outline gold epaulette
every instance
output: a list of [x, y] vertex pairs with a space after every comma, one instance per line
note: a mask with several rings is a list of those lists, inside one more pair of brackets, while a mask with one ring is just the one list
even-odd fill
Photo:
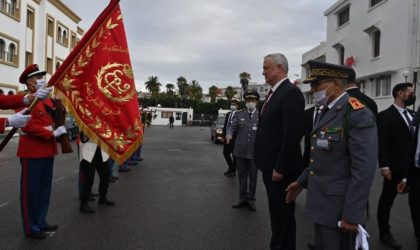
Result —
[[353, 97], [350, 97], [349, 100], [349, 104], [352, 106], [353, 110], [357, 110], [365, 108], [365, 106], [357, 99]]

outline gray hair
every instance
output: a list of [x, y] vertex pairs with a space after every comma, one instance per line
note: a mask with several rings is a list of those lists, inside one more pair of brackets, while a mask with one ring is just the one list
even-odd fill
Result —
[[274, 54], [270, 54], [264, 57], [264, 59], [270, 58], [276, 65], [282, 65], [287, 75], [289, 67], [288, 66], [288, 61], [286, 57], [282, 54], [280, 53], [276, 53]]

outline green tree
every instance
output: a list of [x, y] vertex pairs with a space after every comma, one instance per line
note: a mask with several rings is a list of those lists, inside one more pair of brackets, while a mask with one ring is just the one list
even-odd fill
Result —
[[188, 95], [188, 90], [189, 86], [186, 78], [182, 76], [180, 76], [177, 80], [178, 91], [181, 98], [185, 100]]
[[202, 92], [203, 92], [201, 87], [198, 81], [194, 80], [193, 80], [189, 86], [189, 89], [188, 94], [189, 98], [196, 101], [196, 102], [200, 102], [202, 98]]
[[251, 76], [250, 74], [246, 72], [243, 72], [239, 74], [240, 82], [241, 85], [243, 90], [246, 91], [248, 87], [249, 81], [250, 79], [251, 81]]
[[235, 96], [236, 92], [233, 88], [232, 86], [228, 86], [225, 90], [225, 95], [228, 101], [231, 102], [232, 98]]
[[172, 96], [173, 96], [175, 92], [174, 93], [175, 87], [175, 85], [171, 83], [167, 83], [166, 86], [166, 91], [167, 95]]
[[151, 93], [154, 98], [156, 98], [158, 93], [160, 92], [160, 87], [162, 86], [160, 82], [159, 81], [158, 76], [149, 76], [147, 81], [145, 82], [145, 86], [147, 90]]
[[213, 103], [217, 102], [216, 101], [217, 96], [218, 92], [218, 88], [217, 87], [213, 85], [214, 86], [209, 87], [210, 102]]

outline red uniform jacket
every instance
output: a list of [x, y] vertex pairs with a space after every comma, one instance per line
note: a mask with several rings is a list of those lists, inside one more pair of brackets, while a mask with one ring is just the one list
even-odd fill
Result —
[[44, 104], [50, 106], [48, 107], [54, 108], [52, 101], [49, 99], [45, 99], [44, 101], [40, 101], [31, 112], [31, 118], [28, 122], [25, 127], [21, 128], [22, 132], [19, 141], [17, 155], [19, 157], [28, 159], [31, 158], [43, 158], [54, 157], [55, 154], [57, 154], [57, 146], [56, 139], [53, 134], [53, 129], [54, 121], [50, 114], [46, 110]]
[[[17, 109], [25, 107], [25, 105], [23, 102], [24, 95], [0, 95], [0, 109]], [[1, 134], [4, 133], [5, 128], [6, 124], [6, 118], [0, 118], [0, 132]]]

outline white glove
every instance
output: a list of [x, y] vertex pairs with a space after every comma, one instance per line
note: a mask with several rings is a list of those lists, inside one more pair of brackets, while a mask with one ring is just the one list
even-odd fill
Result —
[[26, 108], [21, 111], [15, 114], [8, 118], [8, 126], [19, 128], [24, 127], [28, 121], [30, 119], [31, 115], [24, 115], [24, 114], [27, 110], [27, 108]]
[[66, 126], [61, 126], [59, 127], [55, 130], [53, 132], [54, 136], [57, 138], [63, 134], [67, 133], [67, 131], [65, 127]]
[[44, 87], [46, 88], [41, 88], [36, 91], [35, 96], [36, 97], [42, 100], [48, 97], [51, 91], [52, 91], [52, 87]]

